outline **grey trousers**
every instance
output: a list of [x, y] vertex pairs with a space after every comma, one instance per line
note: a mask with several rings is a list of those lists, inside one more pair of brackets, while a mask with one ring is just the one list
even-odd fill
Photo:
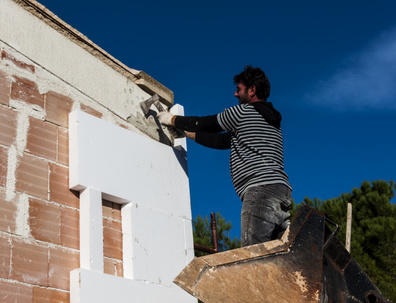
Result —
[[289, 211], [291, 207], [291, 191], [286, 185], [280, 184], [272, 184], [270, 185], [264, 185], [248, 188], [244, 196], [241, 215], [241, 241], [242, 247], [245, 246], [256, 244], [280, 238], [291, 222], [289, 219], [290, 215]]

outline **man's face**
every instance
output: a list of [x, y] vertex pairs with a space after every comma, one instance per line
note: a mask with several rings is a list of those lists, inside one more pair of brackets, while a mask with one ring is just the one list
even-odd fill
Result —
[[238, 83], [236, 89], [234, 96], [238, 98], [239, 102], [239, 104], [243, 104], [248, 103], [252, 100], [251, 99], [248, 93], [248, 88], [242, 83]]

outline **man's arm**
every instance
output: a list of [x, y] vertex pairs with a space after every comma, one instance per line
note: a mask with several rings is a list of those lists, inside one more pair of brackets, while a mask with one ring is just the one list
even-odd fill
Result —
[[196, 132], [198, 133], [185, 132], [187, 137], [194, 140], [197, 143], [209, 148], [220, 149], [224, 150], [225, 149], [229, 149], [231, 146], [231, 133], [229, 132], [220, 133], [216, 133]]
[[196, 141], [196, 134], [197, 133], [193, 132], [184, 131], [185, 136], [190, 139], [194, 141]]
[[168, 112], [159, 112], [157, 116], [161, 124], [170, 125], [182, 130], [192, 132], [206, 132], [215, 133], [224, 131], [220, 126], [217, 119], [217, 115], [206, 116], [202, 117], [188, 116], [181, 116], [173, 115]]
[[157, 116], [161, 124], [170, 125], [178, 129], [184, 130], [186, 137], [206, 147], [217, 149], [229, 149], [231, 145], [231, 132], [223, 132], [223, 130], [220, 126], [217, 119], [217, 115], [201, 117], [183, 116], [172, 115], [168, 112], [159, 112]]
[[217, 115], [213, 115], [209, 116], [200, 117], [188, 116], [175, 116], [173, 123], [176, 128], [181, 129], [192, 132], [206, 132], [215, 133], [224, 131], [220, 126], [217, 119]]

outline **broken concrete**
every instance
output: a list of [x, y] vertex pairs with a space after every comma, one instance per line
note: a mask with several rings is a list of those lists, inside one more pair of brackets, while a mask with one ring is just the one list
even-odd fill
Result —
[[333, 231], [325, 224], [326, 218], [318, 212], [305, 205], [300, 211], [281, 239], [194, 259], [179, 275], [173, 282], [205, 303], [232, 302], [279, 302], [388, 302], [335, 236], [337, 228]]

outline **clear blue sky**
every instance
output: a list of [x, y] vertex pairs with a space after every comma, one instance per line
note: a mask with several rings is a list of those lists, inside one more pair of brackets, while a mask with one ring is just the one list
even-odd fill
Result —
[[[246, 64], [260, 67], [266, 72], [271, 84], [271, 95], [269, 99], [282, 114], [285, 168], [293, 188], [293, 197], [298, 204], [307, 196], [311, 198], [329, 199], [360, 186], [364, 180], [395, 180], [396, 164], [396, 2], [392, 0], [368, 1], [236, 1], [232, 0], [172, 1], [73, 0], [65, 1], [41, 0], [41, 3], [119, 60], [131, 68], [143, 70], [174, 92], [175, 102], [184, 106], [186, 115], [204, 115], [215, 114], [237, 103], [234, 93], [233, 76], [241, 71]], [[189, 141], [188, 156], [193, 217], [204, 216], [217, 211], [233, 223], [233, 235], [239, 236], [241, 203], [232, 186], [229, 174], [229, 152], [207, 149]]]

